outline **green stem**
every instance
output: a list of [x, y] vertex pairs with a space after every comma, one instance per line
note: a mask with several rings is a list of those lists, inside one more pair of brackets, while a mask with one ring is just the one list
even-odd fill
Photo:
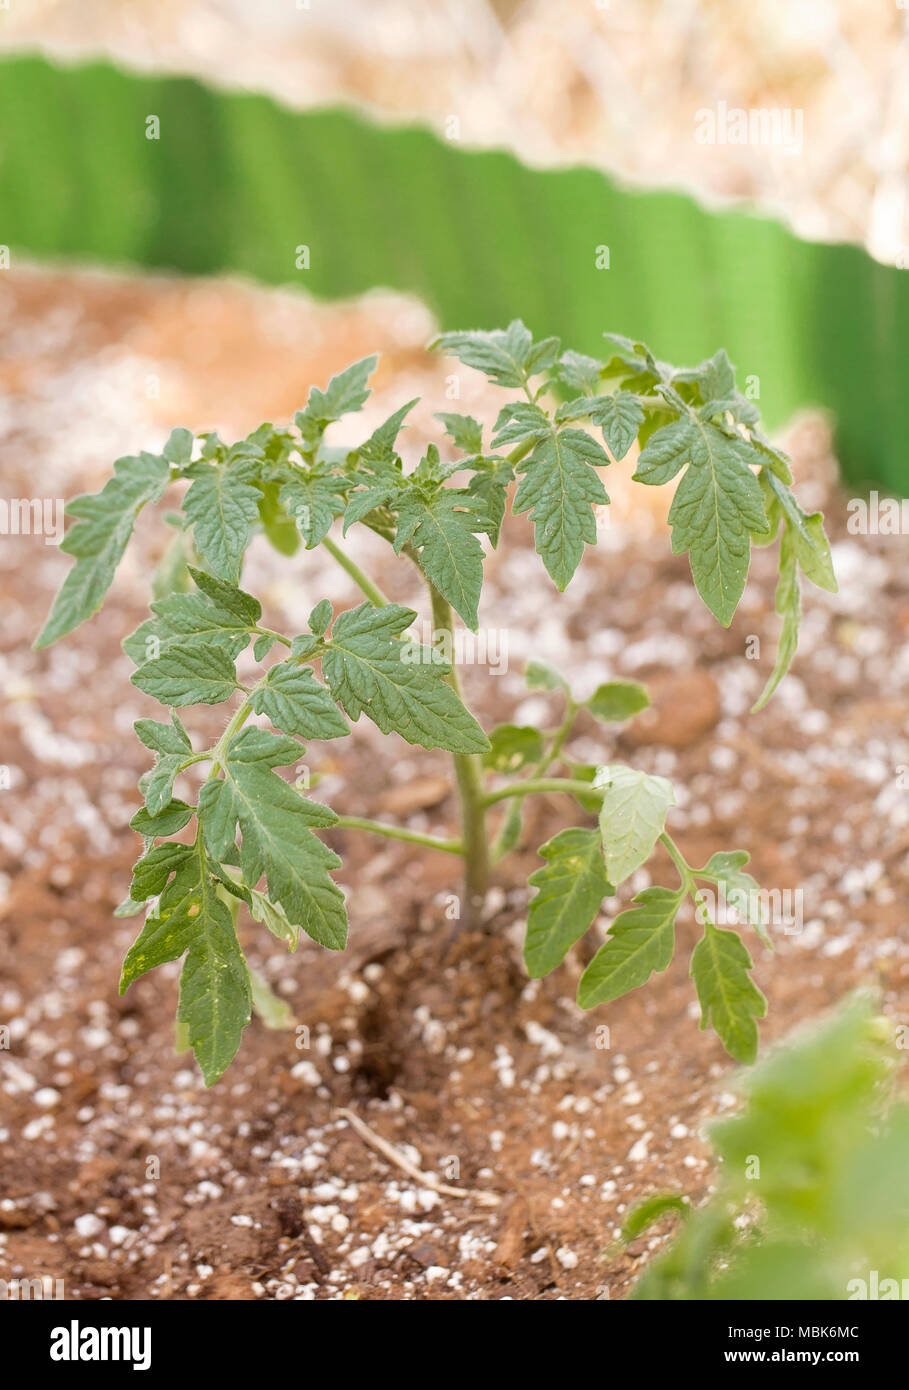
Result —
[[511, 798], [522, 797], [538, 793], [562, 792], [576, 796], [595, 796], [598, 790], [591, 783], [575, 779], [559, 778], [533, 778], [487, 792], [481, 796], [481, 805], [486, 807]]
[[362, 830], [400, 841], [416, 844], [429, 848], [456, 855], [464, 855], [462, 842], [458, 839], [446, 839], [424, 834], [393, 825], [366, 818], [353, 816], [340, 816], [331, 828], [345, 828]]
[[289, 648], [292, 646], [292, 640], [278, 632], [268, 628], [258, 626], [251, 630], [257, 635], [269, 636]]
[[[530, 776], [537, 779], [542, 777], [559, 756], [574, 724], [579, 707], [566, 692], [566, 712], [562, 724], [554, 731], [550, 745], [531, 771]], [[491, 853], [493, 863], [497, 863], [517, 842], [520, 837], [521, 823], [521, 812], [518, 805], [512, 805], [503, 819], [499, 832], [494, 842]]]
[[687, 892], [693, 891], [694, 883], [691, 868], [672, 839], [666, 831], [660, 834], [660, 841], [667, 850], [680, 877], [682, 886]]
[[213, 780], [221, 770], [221, 761], [230, 742], [236, 733], [246, 721], [253, 711], [251, 701], [247, 699], [238, 708], [229, 721], [217, 743], [211, 751], [212, 765], [207, 780]]
[[387, 605], [389, 601], [379, 588], [360, 568], [345, 551], [340, 548], [330, 537], [326, 536], [321, 543], [328, 552], [342, 567], [354, 581], [371, 603], [379, 607]]
[[[483, 905], [489, 881], [489, 858], [483, 802], [483, 770], [481, 756], [473, 754], [452, 754], [461, 810], [462, 838], [462, 852], [465, 858], [465, 925], [469, 930]], [[434, 639], [443, 631], [449, 633], [448, 646], [454, 652], [454, 622], [450, 603], [430, 584]], [[452, 658], [451, 669], [446, 679], [460, 699], [461, 695], [456, 666]]]

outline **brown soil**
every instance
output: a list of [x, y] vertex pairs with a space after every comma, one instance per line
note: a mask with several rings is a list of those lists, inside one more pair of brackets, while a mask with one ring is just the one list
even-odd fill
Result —
[[[704, 1195], [712, 1175], [702, 1122], [731, 1105], [730, 1064], [712, 1034], [699, 1032], [686, 962], [697, 928], [684, 918], [675, 964], [648, 987], [588, 1016], [573, 1005], [575, 982], [593, 941], [544, 982], [527, 981], [519, 951], [535, 846], [576, 814], [564, 798], [545, 798], [527, 811], [525, 848], [505, 864], [491, 896], [489, 932], [458, 936], [446, 957], [457, 861], [349, 832], [332, 833], [350, 898], [351, 948], [339, 956], [305, 944], [293, 958], [250, 922], [241, 926], [244, 947], [310, 1033], [268, 1031], [256, 1020], [223, 1082], [206, 1092], [191, 1058], [172, 1054], [176, 966], [155, 972], [117, 999], [118, 966], [137, 924], [110, 916], [125, 894], [137, 839], [126, 827], [146, 759], [130, 725], [155, 707], [134, 689], [118, 642], [143, 618], [149, 574], [168, 529], [146, 517], [103, 614], [46, 654], [29, 647], [68, 562], [38, 536], [1, 538], [5, 622], [0, 640], [0, 686], [6, 695], [2, 755], [11, 785], [0, 793], [0, 1023], [10, 1028], [10, 1048], [0, 1052], [0, 1276], [62, 1276], [68, 1298], [579, 1299], [622, 1296], [669, 1226], [610, 1260], [602, 1256], [630, 1203], [659, 1188]], [[483, 622], [509, 635], [508, 674], [466, 669], [467, 696], [483, 720], [551, 718], [556, 708], [524, 690], [520, 671], [530, 655], [560, 665], [583, 695], [613, 675], [645, 679], [656, 694], [656, 715], [621, 733], [582, 723], [569, 751], [583, 761], [627, 760], [674, 778], [680, 800], [670, 826], [694, 863], [718, 848], [748, 847], [763, 886], [804, 890], [804, 924], [766, 956], [754, 942], [758, 981], [770, 999], [765, 1044], [863, 982], [880, 983], [891, 1014], [906, 1008], [902, 905], [909, 875], [906, 704], [907, 575], [899, 539], [847, 537], [821, 425], [806, 420], [790, 438], [805, 503], [827, 501], [843, 594], [807, 593], [803, 643], [795, 673], [765, 713], [749, 716], [775, 644], [772, 555], [757, 552], [747, 599], [727, 632], [702, 609], [653, 512], [633, 508], [619, 478], [619, 516], [559, 602], [515, 521], [491, 561]], [[240, 429], [290, 414], [311, 382], [376, 346], [385, 352], [370, 429], [387, 409], [421, 390], [432, 398], [412, 433], [415, 449], [442, 394], [443, 367], [418, 351], [430, 328], [418, 307], [386, 298], [331, 310], [235, 286], [29, 273], [3, 277], [3, 496], [68, 496], [103, 481], [114, 455], [156, 445], [172, 423]], [[453, 828], [455, 811], [444, 760], [360, 725], [346, 742], [308, 750], [322, 798], [348, 814], [400, 814], [418, 829]], [[283, 562], [257, 541], [247, 575], [274, 625], [297, 631], [316, 598], [356, 601], [344, 575], [318, 553]], [[346, 1109], [464, 1197], [440, 1196], [374, 1151], [340, 1113]], [[394, 596], [422, 606], [410, 579], [369, 539], [361, 555]], [[463, 408], [490, 420], [500, 401], [465, 373]], [[209, 710], [193, 727], [211, 733], [220, 715]], [[764, 644], [760, 662], [745, 659], [750, 636]], [[160, 398], [146, 399], [148, 376], [160, 378]], [[615, 903], [591, 933], [600, 940]]]

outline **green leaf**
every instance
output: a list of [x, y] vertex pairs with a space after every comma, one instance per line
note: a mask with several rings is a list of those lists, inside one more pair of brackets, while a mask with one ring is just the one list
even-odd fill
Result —
[[595, 830], [573, 827], [562, 831], [540, 848], [538, 853], [548, 862], [530, 876], [529, 884], [539, 890], [529, 904], [524, 956], [529, 975], [533, 978], [542, 977], [557, 967], [569, 949], [590, 927], [603, 899], [614, 891], [606, 875], [599, 836]]
[[782, 618], [782, 623], [775, 664], [761, 694], [751, 709], [753, 714], [765, 707], [789, 669], [797, 650], [801, 616], [800, 584], [795, 550], [791, 531], [785, 529], [780, 542], [780, 567], [775, 599], [776, 612]]
[[346, 495], [351, 485], [350, 480], [325, 470], [325, 466], [317, 464], [306, 470], [297, 467], [289, 471], [280, 491], [280, 499], [290, 515], [295, 519], [308, 551], [318, 546], [327, 534], [336, 518], [344, 514]]
[[556, 370], [556, 377], [568, 388], [580, 392], [585, 396], [594, 396], [599, 387], [601, 368], [602, 364], [594, 358], [567, 349], [559, 360]]
[[269, 1030], [284, 1031], [292, 1028], [295, 1022], [293, 1012], [287, 1001], [279, 997], [271, 988], [268, 982], [260, 972], [248, 967], [253, 1010]]
[[213, 573], [222, 579], [234, 583], [239, 577], [241, 560], [249, 542], [251, 528], [259, 513], [260, 492], [252, 483], [259, 471], [259, 466], [255, 461], [242, 457], [221, 465], [213, 465], [200, 461], [190, 467], [185, 474], [194, 480], [184, 499], [184, 511], [192, 523], [195, 546], [201, 558]]
[[435, 417], [441, 421], [447, 433], [451, 438], [456, 448], [467, 454], [480, 454], [482, 450], [482, 425], [472, 416], [454, 413], [437, 412]]
[[527, 663], [525, 670], [525, 682], [529, 689], [537, 689], [551, 691], [560, 691], [568, 695], [569, 688], [567, 683], [560, 673], [542, 661], [532, 660]]
[[291, 953], [296, 952], [300, 939], [300, 928], [289, 922], [286, 914], [280, 904], [274, 903], [264, 894], [253, 888], [250, 892], [250, 913], [254, 920], [265, 925], [271, 934], [286, 945]]
[[601, 429], [608, 448], [616, 460], [623, 459], [635, 441], [644, 419], [644, 412], [633, 394], [621, 391], [616, 394], [586, 398], [582, 397], [561, 406], [557, 409], [555, 418], [559, 422], [588, 418]]
[[331, 638], [322, 660], [322, 672], [335, 699], [355, 722], [363, 712], [385, 733], [395, 731], [412, 744], [464, 753], [483, 753], [490, 746], [485, 734], [445, 679], [449, 668], [435, 659], [435, 653], [417, 643], [398, 641], [399, 635], [415, 621], [415, 611], [390, 604], [377, 608], [367, 602], [340, 615], [334, 623]]
[[560, 592], [565, 589], [582, 557], [585, 543], [596, 543], [597, 535], [594, 505], [608, 503], [609, 499], [594, 466], [606, 466], [609, 460], [602, 447], [583, 431], [568, 429], [550, 435], [536, 443], [531, 454], [515, 466], [523, 475], [514, 502], [515, 513], [529, 512], [535, 531], [535, 547]]
[[312, 832], [316, 828], [328, 828], [337, 819], [327, 807], [305, 799], [271, 770], [276, 760], [291, 761], [286, 755], [294, 748], [294, 758], [301, 749], [290, 740], [279, 740], [261, 730], [247, 729], [232, 742], [223, 764], [224, 779], [206, 783], [200, 796], [199, 813], [209, 850], [216, 858], [233, 839], [235, 826], [238, 821], [242, 836], [240, 860], [245, 882], [252, 888], [265, 875], [270, 899], [281, 906], [290, 924], [300, 927], [313, 939], [329, 949], [343, 950], [347, 939], [347, 916], [342, 892], [329, 876], [329, 870], [339, 867], [341, 860]]
[[377, 356], [371, 355], [360, 360], [331, 378], [324, 392], [316, 387], [311, 387], [305, 409], [295, 414], [295, 422], [301, 432], [304, 444], [308, 451], [315, 449], [319, 443], [327, 425], [339, 420], [343, 415], [360, 410], [370, 394], [366, 384], [378, 361]]
[[133, 728], [142, 743], [153, 751], [164, 754], [177, 754], [182, 757], [192, 753], [192, 745], [182, 726], [157, 722], [149, 719], [141, 719], [134, 722]]
[[362, 444], [353, 453], [356, 460], [369, 466], [381, 469], [395, 465], [398, 458], [396, 450], [396, 442], [406, 417], [421, 398], [413, 398], [400, 407]]
[[749, 566], [751, 533], [766, 533], [767, 522], [760, 485], [750, 465], [762, 460], [740, 436], [732, 437], [705, 420], [689, 415], [656, 431], [640, 455], [635, 478], [649, 484], [668, 481], [687, 465], [669, 511], [673, 554], [688, 551], [694, 583], [705, 602], [724, 627], [730, 624], [745, 585]]
[[485, 518], [485, 528], [494, 549], [497, 545], [506, 509], [509, 484], [514, 480], [514, 470], [506, 460], [497, 456], [490, 458], [476, 458], [472, 464], [474, 470], [466, 491], [475, 499], [478, 509]]
[[263, 633], [257, 637], [253, 645], [253, 654], [256, 661], [261, 662], [269, 653], [277, 640], [274, 634], [270, 633]]
[[741, 1063], [751, 1064], [757, 1055], [758, 1036], [755, 1020], [766, 1014], [766, 1000], [747, 974], [753, 967], [753, 962], [739, 935], [732, 931], [720, 930], [708, 922], [705, 933], [692, 954], [690, 972], [695, 983], [702, 1014], [700, 1028], [713, 1027], [729, 1055]]
[[578, 988], [578, 1005], [586, 1010], [610, 1001], [644, 984], [653, 973], [666, 970], [672, 958], [675, 944], [674, 927], [676, 916], [685, 896], [684, 890], [673, 891], [660, 887], [649, 887], [634, 897], [634, 905], [618, 915], [610, 927], [607, 939], [583, 973]]
[[149, 840], [175, 834], [187, 824], [194, 814], [194, 808], [177, 799], [171, 801], [155, 816], [150, 815], [144, 806], [133, 816], [129, 823], [131, 828]]
[[231, 583], [222, 580], [202, 570], [190, 566], [189, 572], [195, 584], [212, 604], [221, 612], [232, 614], [237, 627], [255, 628], [262, 616], [261, 605], [256, 598]]
[[[261, 607], [253, 597], [189, 566], [189, 573], [202, 591], [176, 594], [155, 601], [150, 605], [155, 618], [147, 621], [123, 642], [124, 651], [140, 665], [176, 648], [183, 650], [200, 645], [216, 647], [233, 660], [248, 643], [249, 635], [261, 616]], [[150, 652], [158, 655], [149, 657]]]
[[383, 483], [379, 485], [360, 488], [353, 492], [347, 504], [344, 514], [343, 534], [346, 535], [351, 526], [367, 517], [377, 509], [393, 501], [398, 491], [398, 483]]
[[[751, 874], [744, 872], [744, 867], [749, 861], [750, 856], [745, 850], [715, 852], [703, 869], [695, 871], [695, 877], [707, 877], [722, 887], [728, 906], [732, 908], [741, 920], [754, 927], [764, 944], [772, 950], [772, 942], [766, 930], [768, 923], [758, 883]], [[699, 910], [699, 920], [706, 921], [709, 916]]]
[[906, 1212], [909, 1208], [909, 1109], [901, 1099], [887, 1103], [887, 1079], [893, 1068], [892, 1022], [874, 1016], [872, 998], [859, 993], [818, 1024], [804, 1026], [739, 1075], [734, 1083], [743, 1100], [732, 1114], [708, 1126], [714, 1149], [715, 1190], [706, 1203], [695, 1206], [670, 1246], [647, 1269], [632, 1293], [633, 1298], [742, 1301], [868, 1298], [870, 1271], [879, 1271], [882, 1298], [887, 1277], [906, 1273]]
[[134, 902], [145, 902], [147, 898], [155, 898], [162, 892], [172, 873], [176, 873], [182, 863], [196, 852], [192, 845], [177, 844], [173, 841], [168, 841], [162, 845], [158, 845], [145, 854], [132, 869], [132, 883], [129, 889], [129, 897]]
[[180, 764], [183, 760], [184, 754], [164, 754], [157, 757], [153, 770], [147, 776], [144, 785], [144, 794], [146, 807], [150, 815], [154, 817], [162, 811], [172, 799], [174, 781], [177, 775]]
[[237, 686], [233, 662], [226, 653], [215, 646], [200, 643], [165, 651], [155, 660], [147, 661], [134, 672], [131, 678], [133, 684], [163, 704], [181, 707], [194, 704], [216, 704], [228, 699]]
[[818, 512], [808, 515], [802, 508], [793, 494], [771, 472], [767, 476], [770, 489], [779, 502], [800, 568], [813, 583], [826, 591], [836, 593], [838, 587], [832, 564], [829, 542], [824, 531], [822, 514]]
[[150, 916], [124, 960], [120, 989], [121, 995], [135, 979], [153, 967], [186, 956], [181, 978], [177, 1019], [182, 1023], [208, 1086], [220, 1077], [238, 1050], [243, 1030], [250, 1020], [251, 996], [247, 968], [235, 934], [229, 910], [219, 897], [204, 853], [198, 844], [191, 855], [181, 862], [173, 879], [160, 896], [157, 914]]
[[648, 859], [663, 829], [669, 807], [676, 803], [671, 783], [662, 777], [649, 775], [620, 764], [599, 768], [593, 785], [603, 789], [603, 798], [599, 819], [607, 875], [612, 883], [618, 885]]
[[488, 332], [479, 330], [443, 333], [430, 345], [484, 373], [495, 384], [505, 387], [520, 387], [526, 384], [533, 343], [531, 334], [520, 320], [514, 320], [507, 329]]
[[544, 743], [541, 735], [534, 727], [505, 724], [495, 727], [490, 735], [490, 747], [483, 756], [484, 766], [497, 772], [512, 773], [541, 760], [544, 752]]
[[429, 580], [455, 609], [474, 632], [478, 625], [477, 611], [483, 580], [483, 547], [472, 532], [485, 526], [485, 521], [465, 506], [467, 495], [460, 490], [441, 488], [432, 497], [426, 498], [415, 492], [402, 496], [398, 506], [398, 537], [404, 537], [419, 550], [420, 564]]
[[600, 685], [594, 693], [586, 702], [586, 706], [594, 716], [604, 722], [624, 722], [650, 706], [650, 701], [646, 688], [635, 682], [615, 681]]
[[169, 481], [170, 469], [165, 459], [143, 452], [139, 457], [120, 458], [114, 465], [115, 473], [99, 494], [78, 496], [67, 505], [67, 514], [78, 519], [60, 544], [60, 549], [76, 559], [55, 599], [51, 612], [35, 644], [36, 649], [47, 647], [97, 612], [103, 602], [133, 529], [136, 517], [146, 503], [159, 501]]
[[349, 731], [348, 724], [325, 688], [316, 679], [311, 669], [299, 666], [294, 659], [273, 665], [268, 671], [265, 684], [255, 689], [250, 697], [253, 709], [257, 714], [265, 714], [276, 727], [291, 735], [297, 735], [308, 740], [325, 740], [345, 736]]
[[260, 482], [261, 493], [258, 503], [259, 516], [265, 534], [273, 548], [280, 554], [288, 556], [295, 554], [300, 547], [300, 537], [296, 522], [289, 515], [279, 500], [280, 482], [273, 479], [267, 482]]
[[172, 430], [164, 447], [162, 453], [163, 458], [174, 465], [181, 466], [189, 463], [192, 455], [194, 437], [191, 431], [185, 428], [180, 427]]
[[328, 599], [324, 599], [315, 605], [310, 614], [308, 620], [310, 632], [317, 636], [322, 636], [331, 624], [333, 613], [333, 608], [331, 603]]
[[687, 1218], [691, 1213], [691, 1206], [687, 1197], [679, 1194], [664, 1193], [653, 1195], [635, 1204], [622, 1224], [621, 1237], [624, 1242], [629, 1243], [637, 1239], [645, 1233], [669, 1211]]
[[133, 876], [130, 891], [130, 900], [139, 903], [162, 893], [171, 875], [179, 870], [183, 863], [195, 853], [194, 846], [171, 842], [166, 842], [156, 846], [143, 855], [133, 868]]
[[552, 426], [548, 416], [542, 408], [533, 403], [519, 401], [506, 404], [500, 411], [495, 424], [491, 446], [494, 450], [516, 445], [527, 439], [539, 439], [551, 433]]

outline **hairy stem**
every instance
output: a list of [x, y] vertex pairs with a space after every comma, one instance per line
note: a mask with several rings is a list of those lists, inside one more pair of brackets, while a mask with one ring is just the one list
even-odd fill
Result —
[[[465, 908], [463, 924], [469, 930], [478, 918], [484, 902], [489, 880], [489, 859], [483, 798], [482, 759], [476, 754], [452, 754], [461, 810], [462, 838], [462, 852], [465, 858]], [[454, 653], [454, 622], [451, 608], [447, 600], [430, 584], [433, 624], [435, 633], [445, 632], [449, 634], [447, 645]], [[460, 689], [454, 657], [447, 680], [460, 698]]]
[[458, 839], [445, 839], [409, 830], [395, 825], [357, 816], [340, 816], [331, 828], [345, 828], [362, 830], [380, 835], [385, 837], [419, 845], [451, 854], [462, 856], [464, 852], [462, 842]]

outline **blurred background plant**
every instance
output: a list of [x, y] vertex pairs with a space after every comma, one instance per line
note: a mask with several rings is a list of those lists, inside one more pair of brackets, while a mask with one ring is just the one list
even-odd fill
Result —
[[741, 1112], [707, 1128], [720, 1166], [715, 1189], [705, 1204], [690, 1212], [680, 1197], [655, 1196], [635, 1206], [622, 1229], [626, 1241], [637, 1239], [669, 1210], [682, 1211], [683, 1226], [671, 1245], [644, 1273], [630, 1296], [648, 1300], [791, 1300], [904, 1297], [902, 1282], [909, 1267], [909, 1103], [891, 1097], [897, 1055], [892, 1024], [877, 1013], [869, 996], [858, 994], [819, 1024], [799, 1030], [738, 1079]]

